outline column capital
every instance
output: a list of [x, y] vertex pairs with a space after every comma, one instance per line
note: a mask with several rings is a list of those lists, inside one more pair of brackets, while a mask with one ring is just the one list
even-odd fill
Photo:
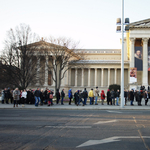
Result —
[[144, 43], [147, 44], [149, 39], [149, 38], [142, 38], [143, 45]]
[[136, 38], [130, 38], [130, 42], [134, 44]]

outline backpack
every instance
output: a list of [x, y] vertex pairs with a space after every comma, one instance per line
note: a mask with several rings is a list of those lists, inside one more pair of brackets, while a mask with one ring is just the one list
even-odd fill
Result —
[[53, 94], [50, 94], [49, 97], [51, 99], [53, 99]]

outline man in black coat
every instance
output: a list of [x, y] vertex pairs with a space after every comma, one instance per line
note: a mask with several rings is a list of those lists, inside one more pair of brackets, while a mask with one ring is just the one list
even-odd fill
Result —
[[128, 91], [124, 90], [124, 95], [125, 101], [125, 105], [126, 107], [127, 99], [127, 92]]
[[85, 106], [86, 104], [86, 102], [88, 97], [88, 93], [86, 89], [86, 87], [83, 92], [84, 104]]
[[60, 96], [59, 89], [56, 89], [56, 104], [59, 104]]
[[107, 104], [108, 106], [110, 101], [112, 106], [111, 96], [109, 88], [107, 91]]
[[130, 92], [130, 99], [132, 107], [134, 104], [133, 105], [134, 97], [134, 93], [133, 88]]

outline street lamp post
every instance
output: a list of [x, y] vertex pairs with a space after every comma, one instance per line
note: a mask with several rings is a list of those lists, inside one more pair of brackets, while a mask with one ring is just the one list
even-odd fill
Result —
[[117, 20], [117, 24], [121, 24], [121, 26], [117, 26], [117, 31], [121, 32], [119, 31], [121, 31], [122, 35], [122, 44], [121, 59], [121, 106], [120, 104], [121, 108], [124, 108], [124, 32], [129, 30], [127, 25], [124, 31], [124, 25], [129, 24], [129, 18], [126, 18], [124, 23], [124, 0], [122, 0], [122, 19], [118, 18]]
[[120, 104], [121, 108], [124, 108], [124, 0], [122, 0], [122, 44], [121, 59], [121, 106]]

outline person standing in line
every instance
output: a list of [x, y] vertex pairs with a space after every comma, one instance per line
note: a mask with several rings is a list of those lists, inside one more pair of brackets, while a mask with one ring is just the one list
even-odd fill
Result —
[[41, 101], [40, 98], [40, 88], [36, 88], [38, 89], [34, 92], [35, 100], [35, 105], [37, 108], [40, 101]]
[[83, 95], [82, 91], [79, 90], [78, 93], [79, 93], [78, 97], [79, 96], [77, 107], [80, 103], [81, 101], [83, 104], [84, 107], [84, 101], [82, 101]]
[[92, 88], [89, 92], [90, 104], [91, 106], [92, 104], [92, 100], [93, 102], [94, 96], [93, 90]]
[[[111, 96], [109, 88], [107, 91], [107, 104], [108, 106], [111, 100]], [[112, 105], [112, 104], [111, 103], [111, 105]]]
[[95, 105], [98, 105], [97, 101], [99, 93], [98, 87], [96, 87], [95, 92]]
[[14, 104], [13, 108], [14, 106], [15, 108], [15, 104], [17, 108], [18, 106], [18, 102], [20, 98], [20, 92], [17, 87], [13, 92]]
[[115, 105], [115, 94], [114, 89], [112, 89], [111, 94], [111, 96], [112, 104]]
[[21, 97], [22, 101], [21, 104], [22, 102], [22, 107], [24, 107], [25, 102], [26, 104], [27, 93], [25, 89], [24, 88], [24, 92], [23, 90]]
[[102, 105], [104, 105], [105, 95], [104, 90], [102, 90], [101, 93], [101, 99]]
[[85, 106], [87, 101], [88, 95], [88, 91], [87, 93], [86, 87], [83, 92], [84, 104]]
[[72, 90], [71, 88], [68, 92], [69, 101], [69, 105], [71, 105], [71, 99], [73, 98], [72, 94]]
[[48, 100], [48, 93], [49, 91], [47, 87], [46, 90], [44, 92], [44, 96], [45, 100], [44, 98], [44, 104], [47, 104]]
[[65, 96], [64, 89], [62, 89], [61, 94], [61, 105], [64, 105], [63, 101]]
[[59, 104], [60, 96], [59, 89], [56, 89], [56, 104]]
[[134, 95], [133, 88], [130, 92], [130, 105], [133, 106], [135, 105], [133, 103], [134, 99]]
[[40, 91], [40, 98], [41, 102], [40, 104], [42, 107], [43, 103], [44, 97], [44, 92], [42, 88]]
[[140, 97], [139, 106], [143, 106], [141, 104], [142, 99], [144, 95], [144, 94], [143, 90], [140, 90]]
[[119, 106], [119, 101], [120, 93], [119, 88], [116, 93], [116, 105]]
[[149, 93], [146, 91], [145, 90], [144, 96], [145, 102], [145, 106], [147, 106], [148, 101], [149, 97]]
[[20, 98], [18, 102], [19, 105], [23, 104], [22, 103], [22, 94], [23, 90], [20, 90], [20, 94], [19, 98]]
[[5, 97], [4, 90], [1, 91], [2, 99], [2, 104], [4, 104], [4, 99]]
[[140, 105], [140, 93], [138, 89], [134, 94], [136, 100], [138, 104], [139, 107]]
[[10, 104], [8, 102], [8, 96], [7, 91], [8, 93], [7, 88], [5, 88], [4, 91], [4, 99], [6, 102], [6, 104]]
[[78, 90], [76, 90], [76, 92], [74, 94], [75, 105], [77, 105], [78, 99]]

